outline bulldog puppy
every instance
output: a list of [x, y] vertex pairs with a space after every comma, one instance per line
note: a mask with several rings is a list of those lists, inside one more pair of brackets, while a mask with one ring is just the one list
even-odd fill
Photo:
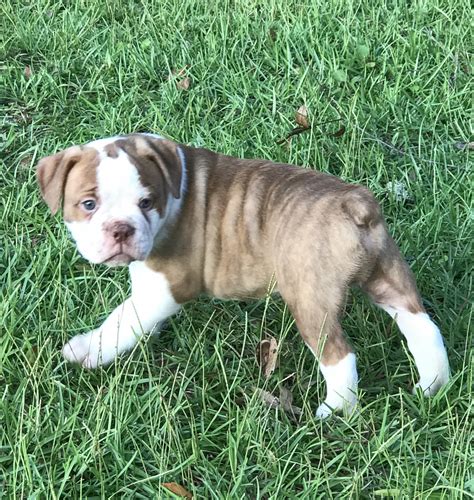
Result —
[[327, 397], [317, 410], [317, 416], [325, 417], [335, 410], [352, 411], [356, 404], [358, 379], [355, 354], [344, 337], [339, 320], [348, 287], [356, 284], [396, 321], [414, 358], [420, 378], [416, 385], [427, 395], [432, 395], [448, 381], [450, 373], [447, 355], [440, 332], [425, 311], [412, 274], [387, 230], [378, 204], [368, 190], [323, 173], [264, 160], [243, 160], [180, 144], [152, 134], [135, 134], [95, 141], [82, 146], [75, 146], [39, 161], [37, 176], [42, 195], [54, 215], [62, 205], [64, 218], [81, 254], [93, 264], [129, 265], [132, 287], [131, 297], [115, 309], [99, 328], [71, 339], [63, 348], [63, 357], [90, 369], [111, 362], [119, 355], [132, 349], [144, 334], [178, 311], [182, 304], [202, 294], [223, 298], [263, 297], [271, 290], [280, 294], [292, 313], [301, 336], [317, 359], [326, 384]]

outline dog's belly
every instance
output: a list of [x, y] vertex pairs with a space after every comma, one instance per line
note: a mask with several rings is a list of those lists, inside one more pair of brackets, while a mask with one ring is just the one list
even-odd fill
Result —
[[234, 250], [218, 254], [214, 253], [213, 258], [207, 259], [203, 277], [205, 292], [210, 295], [224, 299], [241, 298], [257, 298], [262, 297], [276, 290], [276, 284], [275, 273], [270, 261], [262, 252], [252, 252], [241, 245], [236, 245]]
[[268, 285], [263, 285], [255, 283], [245, 283], [240, 282], [232, 286], [232, 283], [223, 284], [219, 283], [219, 285], [206, 291], [208, 294], [221, 299], [240, 299], [253, 298], [258, 299], [277, 292], [276, 283], [272, 283], [270, 278]]
[[213, 270], [209, 270], [205, 278], [205, 292], [210, 295], [220, 298], [226, 299], [239, 298], [260, 298], [277, 291], [277, 286], [275, 276], [273, 272], [266, 268], [264, 261], [245, 262], [245, 259], [229, 258], [221, 261]]

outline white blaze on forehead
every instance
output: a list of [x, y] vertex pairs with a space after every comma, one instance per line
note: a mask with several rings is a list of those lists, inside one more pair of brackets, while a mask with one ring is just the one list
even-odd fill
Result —
[[121, 136], [112, 136], [114, 137], [110, 137], [96, 140], [88, 143], [87, 146], [95, 149], [100, 153], [104, 153], [104, 147], [108, 145], [117, 141], [118, 140], [123, 139], [123, 137]]
[[140, 199], [149, 194], [148, 189], [143, 186], [137, 169], [129, 159], [125, 152], [118, 150], [119, 154], [117, 158], [113, 158], [103, 155], [97, 170], [97, 183], [100, 202], [103, 208], [126, 213], [130, 204], [136, 205]]

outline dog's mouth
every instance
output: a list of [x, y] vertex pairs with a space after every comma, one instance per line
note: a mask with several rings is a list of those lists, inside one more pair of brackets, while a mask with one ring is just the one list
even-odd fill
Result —
[[110, 266], [127, 265], [131, 263], [132, 261], [137, 260], [137, 259], [129, 254], [125, 253], [127, 252], [120, 251], [109, 257], [101, 262], [101, 264], [105, 264]]
[[110, 248], [108, 252], [108, 256], [100, 261], [100, 264], [104, 264], [110, 266], [125, 266], [129, 264], [134, 261], [141, 261], [146, 259], [147, 253], [141, 249], [125, 243], [122, 243], [115, 246], [115, 248]]

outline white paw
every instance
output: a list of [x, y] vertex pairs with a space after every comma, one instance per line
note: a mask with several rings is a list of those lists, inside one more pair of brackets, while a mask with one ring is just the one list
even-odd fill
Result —
[[443, 386], [447, 384], [450, 378], [449, 367], [447, 369], [436, 375], [422, 379], [415, 385], [413, 389], [413, 393], [415, 394], [419, 391], [421, 391], [425, 397], [429, 397], [435, 395]]
[[85, 334], [77, 335], [64, 345], [62, 352], [63, 356], [67, 361], [80, 364], [85, 368], [91, 369], [97, 367], [103, 363], [102, 354], [100, 347], [100, 334], [95, 330]]
[[355, 394], [349, 391], [348, 391], [344, 398], [339, 396], [328, 398], [317, 408], [316, 413], [316, 417], [324, 419], [330, 416], [336, 412], [342, 412], [345, 417], [351, 416], [356, 410], [358, 400]]
[[316, 413], [316, 417], [323, 419], [325, 419], [331, 415], [332, 415], [333, 411], [333, 409], [332, 409], [324, 403], [317, 408]]
[[354, 353], [349, 353], [335, 364], [329, 365], [320, 364], [320, 369], [325, 379], [327, 393], [326, 398], [316, 411], [316, 416], [320, 418], [326, 418], [336, 411], [342, 410], [345, 416], [350, 416], [354, 411], [357, 404], [357, 393], [358, 377], [356, 367], [356, 359]]
[[450, 371], [448, 359], [444, 348], [443, 346], [433, 352], [431, 358], [430, 362], [423, 365], [421, 364], [418, 366], [420, 374], [420, 379], [412, 391], [415, 393], [421, 390], [426, 397], [432, 396], [438, 392], [440, 388], [447, 384], [450, 378]]
[[439, 329], [426, 313], [421, 312], [414, 314], [402, 309], [398, 309], [389, 307], [384, 307], [391, 316], [395, 318], [400, 329], [407, 340], [409, 350], [413, 356], [419, 373], [420, 378], [419, 382], [415, 385], [413, 392], [421, 391], [426, 396], [432, 396], [443, 386], [449, 381], [450, 375], [449, 362], [443, 340]]

